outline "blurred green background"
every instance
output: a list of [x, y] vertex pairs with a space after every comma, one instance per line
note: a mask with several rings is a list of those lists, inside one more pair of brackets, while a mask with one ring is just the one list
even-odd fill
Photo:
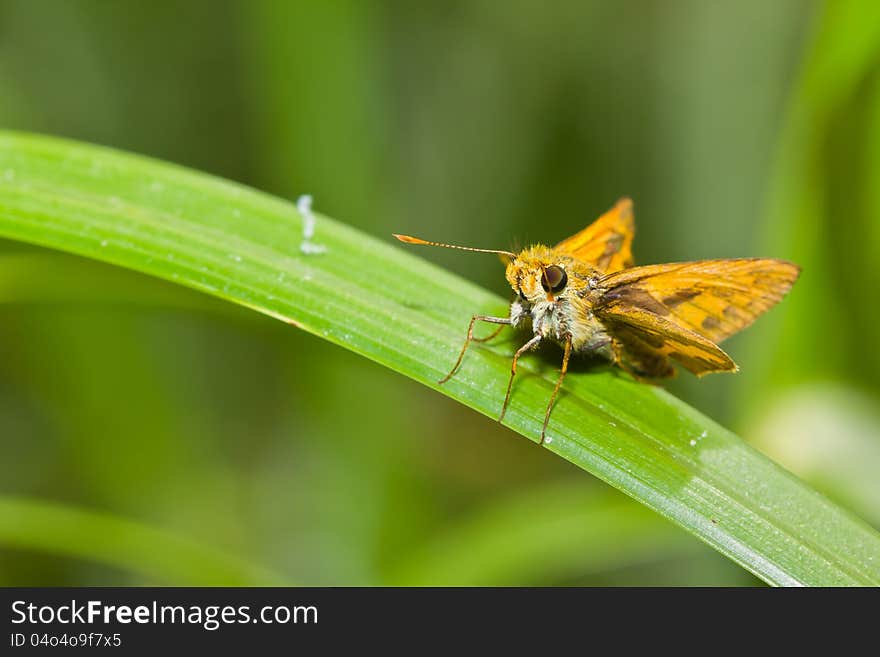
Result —
[[[143, 153], [234, 179], [289, 199], [310, 192], [318, 210], [380, 237], [400, 232], [495, 249], [558, 240], [581, 228], [624, 194], [636, 200], [638, 263], [755, 255], [789, 257], [805, 268], [789, 300], [726, 346], [743, 369], [738, 376], [678, 377], [670, 389], [880, 528], [880, 356], [875, 342], [880, 310], [880, 16], [873, 2], [647, 0], [507, 3], [485, 0], [427, 3], [385, 2], [0, 0], [0, 127], [71, 137]], [[0, 585], [89, 585], [283, 583], [314, 585], [425, 584], [753, 585], [757, 580], [686, 534], [575, 468], [485, 418], [388, 370], [280, 323], [111, 267], [10, 242], [0, 242]], [[494, 257], [426, 250], [423, 256], [506, 295], [502, 268]], [[5, 539], [3, 523], [31, 522], [34, 536], [62, 534], [35, 547]], [[108, 556], [100, 562], [75, 556], [103, 546]]]

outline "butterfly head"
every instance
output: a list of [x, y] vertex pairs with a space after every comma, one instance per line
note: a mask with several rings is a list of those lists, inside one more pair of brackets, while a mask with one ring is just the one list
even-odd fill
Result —
[[523, 251], [512, 258], [507, 266], [506, 277], [513, 290], [521, 301], [534, 305], [544, 302], [555, 302], [558, 297], [564, 294], [569, 282], [569, 264], [568, 259], [559, 258], [549, 247], [537, 246]]

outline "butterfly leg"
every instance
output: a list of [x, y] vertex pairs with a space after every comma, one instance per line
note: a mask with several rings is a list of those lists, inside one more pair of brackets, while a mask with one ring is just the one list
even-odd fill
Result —
[[[495, 336], [506, 325], [511, 325], [511, 318], [501, 318], [488, 316], [476, 315], [471, 318], [468, 329], [467, 337], [456, 362], [448, 374], [437, 382], [442, 385], [446, 382], [453, 376], [460, 366], [466, 351], [471, 341], [483, 342]], [[498, 330], [487, 338], [480, 339], [473, 336], [473, 329], [476, 321], [482, 321], [501, 325]]]
[[507, 325], [501, 325], [495, 330], [487, 336], [478, 338], [473, 336], [472, 341], [480, 343], [484, 343], [489, 341], [496, 337], [505, 327]]
[[512, 363], [511, 369], [511, 373], [508, 384], [506, 394], [501, 413], [498, 419], [499, 423], [503, 420], [508, 406], [511, 394], [513, 381], [516, 374], [517, 363], [520, 356], [524, 353], [536, 347], [543, 338], [540, 334], [536, 334], [515, 353]]
[[545, 436], [551, 413], [553, 407], [557, 396], [567, 372], [568, 365], [572, 347], [572, 339], [570, 335], [566, 337], [563, 361], [561, 371], [547, 407], [540, 440], [539, 444], [545, 443]]

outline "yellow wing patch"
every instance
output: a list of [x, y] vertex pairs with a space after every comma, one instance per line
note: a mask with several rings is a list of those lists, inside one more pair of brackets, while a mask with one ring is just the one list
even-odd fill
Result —
[[556, 245], [553, 251], [558, 251], [590, 264], [604, 273], [612, 273], [633, 265], [632, 244], [635, 233], [635, 227], [632, 200], [623, 197], [607, 212], [586, 228]]

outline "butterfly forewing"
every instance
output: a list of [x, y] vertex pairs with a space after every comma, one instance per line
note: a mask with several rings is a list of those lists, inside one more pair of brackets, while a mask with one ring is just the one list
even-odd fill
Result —
[[782, 299], [799, 275], [798, 267], [785, 260], [757, 259], [712, 260], [639, 267], [626, 270], [605, 277], [600, 283], [604, 291], [600, 302], [601, 312], [625, 312], [630, 308], [639, 308], [678, 324], [715, 342], [719, 342], [748, 326], [758, 317]]
[[583, 262], [591, 265], [603, 273], [612, 273], [633, 265], [632, 246], [635, 230], [632, 201], [626, 197], [618, 201], [615, 206], [586, 228], [556, 245], [553, 250], [567, 254]]

